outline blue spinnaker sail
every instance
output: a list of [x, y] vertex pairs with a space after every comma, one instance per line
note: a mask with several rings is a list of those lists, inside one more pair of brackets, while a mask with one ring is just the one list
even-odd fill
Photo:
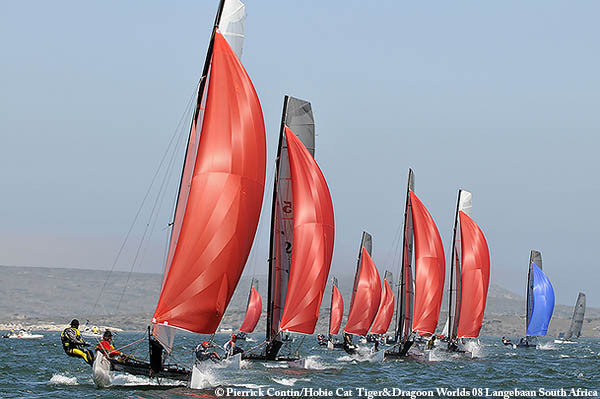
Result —
[[555, 300], [554, 293], [552, 285], [547, 277], [539, 267], [534, 263], [532, 263], [533, 279], [534, 286], [533, 289], [533, 304], [529, 324], [527, 327], [527, 336], [545, 336], [552, 316]]

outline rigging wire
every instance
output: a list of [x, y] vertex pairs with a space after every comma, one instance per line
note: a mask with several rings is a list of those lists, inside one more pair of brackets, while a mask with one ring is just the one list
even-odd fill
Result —
[[[145, 240], [151, 225], [154, 226], [158, 217], [157, 208], [158, 210], [158, 204], [162, 202], [160, 198], [164, 198], [164, 189], [168, 178], [170, 174], [170, 170], [167, 169], [161, 182], [160, 186], [145, 227], [133, 261], [130, 268], [126, 282], [124, 286], [116, 308], [117, 312], [125, 293], [132, 273], [143, 247], [146, 242]], [[171, 160], [169, 165], [173, 165], [173, 160], [177, 151], [176, 146], [173, 146]], [[181, 143], [181, 138], [184, 134], [182, 129], [180, 132], [180, 140], [177, 141]], [[182, 118], [178, 127], [180, 127], [181, 123], [184, 118]], [[153, 231], [152, 227], [151, 231]]]
[[181, 117], [177, 127], [171, 137], [154, 175], [132, 222], [119, 249], [108, 274], [95, 302], [91, 312], [93, 315], [99, 301], [118, 262], [128, 241], [151, 191], [167, 156], [171, 150], [171, 147], [181, 128], [180, 127], [190, 108], [195, 96], [195, 90], [194, 93], [188, 101], [185, 112]]

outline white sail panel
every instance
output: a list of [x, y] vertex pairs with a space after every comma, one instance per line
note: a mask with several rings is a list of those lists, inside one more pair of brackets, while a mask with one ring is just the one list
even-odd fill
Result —
[[459, 206], [458, 210], [463, 212], [469, 216], [470, 217], [472, 217], [472, 193], [461, 189], [460, 193], [459, 202]]
[[245, 35], [245, 22], [246, 16], [245, 5], [239, 0], [225, 0], [224, 6], [219, 24], [219, 29], [226, 39], [229, 44], [240, 60], [241, 60]]

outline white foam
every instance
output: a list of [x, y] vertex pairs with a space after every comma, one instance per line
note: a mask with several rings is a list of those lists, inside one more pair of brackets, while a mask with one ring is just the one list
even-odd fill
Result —
[[323, 364], [318, 360], [320, 360], [319, 356], [313, 355], [305, 358], [305, 369], [323, 370], [327, 369], [327, 366]]
[[465, 349], [470, 352], [471, 352], [473, 358], [478, 358], [483, 357], [483, 353], [482, 346], [478, 340], [477, 341], [473, 341], [469, 340], [464, 345]]
[[560, 357], [561, 358], [569, 358], [570, 356], [569, 355], [565, 355], [561, 354]]
[[57, 385], [78, 385], [77, 378], [75, 377], [70, 377], [60, 374], [55, 374], [50, 378], [50, 383]]
[[278, 362], [274, 363], [263, 363], [263, 366], [266, 368], [289, 368], [289, 366], [287, 363], [283, 362]]
[[240, 363], [240, 369], [246, 369], [251, 367], [252, 363], [251, 361], [247, 360], [241, 360]]
[[281, 385], [290, 386], [294, 386], [297, 381], [304, 381], [308, 382], [312, 380], [309, 378], [300, 378], [302, 379], [294, 378], [281, 378], [271, 377], [272, 380], [277, 383]]
[[554, 350], [558, 348], [553, 344], [548, 342], [548, 343], [539, 344], [537, 347], [537, 349], [544, 350]]
[[250, 384], [235, 384], [238, 386], [250, 389], [252, 389], [259, 390], [257, 389], [268, 387], [264, 385]]
[[[147, 377], [133, 375], [129, 374], [117, 373], [113, 373], [112, 381], [112, 385], [129, 386], [138, 386], [159, 385], [158, 381], [154, 379]], [[181, 382], [165, 379], [161, 379], [160, 385], [181, 385]]]
[[298, 380], [299, 379], [293, 378], [278, 378], [272, 377], [272, 380], [277, 383], [281, 385], [289, 386], [293, 386]]

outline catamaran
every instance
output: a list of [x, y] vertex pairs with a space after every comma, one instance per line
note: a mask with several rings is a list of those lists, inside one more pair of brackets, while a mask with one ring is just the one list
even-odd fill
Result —
[[339, 348], [343, 348], [343, 343], [333, 337], [338, 334], [342, 322], [344, 307], [343, 298], [338, 288], [338, 280], [334, 276], [332, 279], [332, 292], [330, 305], [329, 322], [328, 334], [327, 338], [323, 337], [318, 341], [320, 345], [326, 346], [330, 349]]
[[[381, 300], [381, 280], [377, 269], [370, 255], [372, 248], [372, 236], [368, 233], [363, 231], [362, 235], [353, 288], [353, 293], [350, 305], [349, 315], [344, 330], [344, 343], [343, 347], [346, 352], [350, 354], [354, 354], [358, 351], [358, 346], [352, 343], [351, 335], [363, 337], [366, 336], [376, 316]], [[383, 351], [378, 351], [377, 356], [381, 355], [381, 360], [383, 360]]]
[[580, 337], [584, 319], [586, 302], [586, 297], [584, 293], [580, 292], [577, 299], [571, 321], [570, 327], [566, 334], [562, 332], [554, 342], [559, 344], [568, 343], [576, 343], [571, 339], [575, 338], [575, 339]]
[[526, 336], [520, 340], [516, 347], [521, 348], [537, 348], [537, 337], [545, 336], [552, 316], [555, 300], [553, 288], [549, 280], [542, 270], [542, 261], [541, 252], [531, 249], [529, 262], [527, 288], [526, 311]]
[[377, 341], [385, 337], [391, 323], [394, 313], [395, 300], [392, 288], [389, 283], [393, 284], [393, 276], [391, 272], [385, 271], [384, 275], [383, 286], [378, 310], [370, 330], [370, 335], [373, 336], [375, 341]]
[[481, 230], [471, 217], [472, 213], [472, 194], [464, 190], [459, 190], [455, 219], [451, 256], [451, 261], [448, 312], [449, 338], [448, 351], [470, 353], [465, 350], [463, 343], [465, 338], [477, 338], [481, 329], [484, 315], [490, 276], [490, 258], [487, 242]]
[[238, 0], [220, 0], [196, 97], [196, 105], [191, 122], [186, 152], [174, 214], [167, 258], [158, 303], [148, 330], [149, 362], [127, 358], [113, 358], [99, 351], [93, 366], [93, 377], [97, 385], [104, 386], [111, 384], [111, 371], [119, 371], [137, 375], [186, 381], [190, 380], [191, 370], [176, 364], [167, 364], [167, 358], [172, 353], [175, 331], [180, 330], [202, 334], [214, 334], [229, 303], [243, 270], [255, 236], [263, 198], [266, 169], [266, 140], [263, 116], [259, 100], [251, 81], [240, 60], [244, 35], [245, 5]]
[[[245, 352], [242, 358], [253, 360], [287, 361], [294, 367], [303, 367], [298, 351], [286, 337], [290, 333], [313, 334], [316, 325], [331, 263], [334, 241], [334, 217], [331, 196], [325, 179], [314, 158], [314, 119], [310, 102], [285, 95], [280, 130], [273, 195], [271, 222], [266, 338], [262, 344]], [[279, 353], [285, 345], [285, 353]]]
[[[394, 347], [386, 352], [386, 357], [398, 357], [407, 355], [415, 340], [415, 336], [420, 337], [427, 337], [434, 334], [438, 320], [442, 301], [445, 273], [445, 261], [443, 247], [440, 235], [433, 219], [424, 205], [414, 193], [414, 172], [409, 169], [404, 220], [403, 253], [398, 288], [398, 304], [396, 312], [395, 341]], [[413, 278], [413, 244], [415, 270]]]

